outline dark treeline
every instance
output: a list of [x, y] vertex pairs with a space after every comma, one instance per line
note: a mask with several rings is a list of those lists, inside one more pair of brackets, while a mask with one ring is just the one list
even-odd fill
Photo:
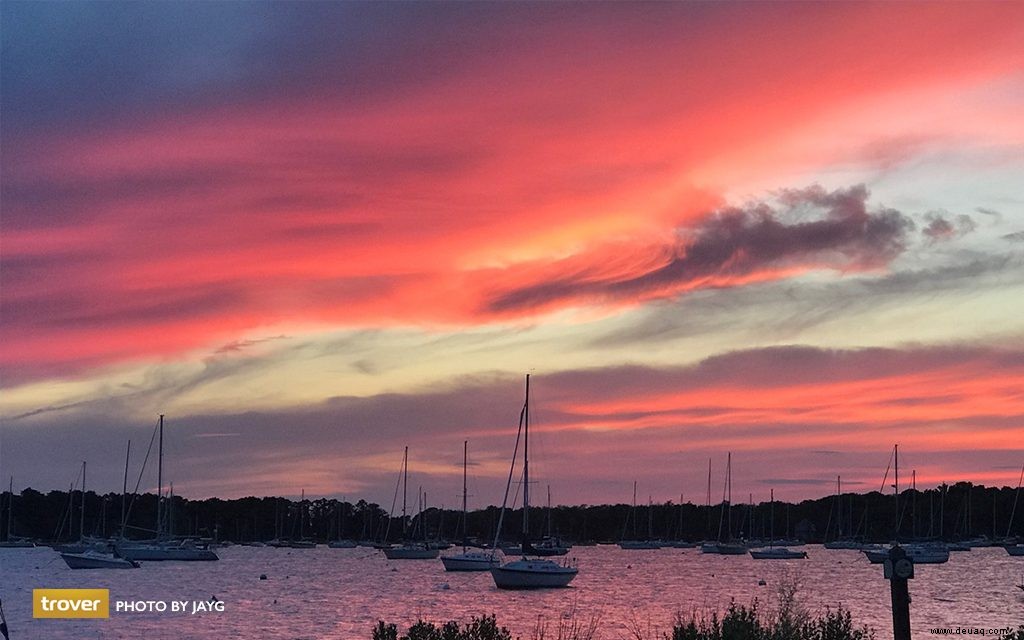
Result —
[[[898, 518], [894, 497], [876, 492], [825, 497], [792, 504], [783, 502], [750, 504], [733, 503], [731, 507], [668, 503], [632, 507], [625, 505], [531, 507], [532, 536], [555, 535], [571, 541], [608, 541], [642, 538], [697, 540], [725, 538], [767, 538], [772, 530], [771, 515], [774, 511], [774, 537], [798, 538], [814, 543], [848, 536], [868, 541], [892, 541], [899, 520], [899, 539], [923, 538], [964, 539], [980, 536], [1002, 538], [1007, 535], [1024, 537], [1024, 513], [1011, 518], [1015, 509], [1024, 510], [1024, 504], [1015, 505], [1018, 490], [1006, 487], [1000, 489], [963, 482], [922, 491], [909, 489], [900, 493]], [[299, 501], [270, 497], [258, 498], [190, 500], [176, 496], [165, 501], [171, 535], [194, 536], [239, 542], [260, 540], [309, 538], [322, 542], [338, 538], [365, 540], [400, 540], [403, 529], [400, 516], [390, 519], [380, 506], [360, 500], [354, 504], [326, 498]], [[109, 536], [120, 535], [122, 495], [87, 492], [83, 527], [79, 492], [52, 491], [45, 494], [28, 488], [12, 500], [8, 491], [0, 495], [0, 539], [7, 538], [7, 513], [12, 513], [11, 536], [47, 541], [76, 540], [84, 528], [84, 535]], [[420, 538], [459, 540], [462, 536], [462, 512], [432, 508], [408, 521], [406, 529]], [[126, 535], [132, 538], [153, 537], [158, 503], [155, 494], [142, 494], [129, 501]], [[501, 509], [493, 506], [467, 514], [466, 536], [486, 543], [492, 540]], [[502, 540], [518, 540], [523, 515], [520, 509], [506, 513]]]

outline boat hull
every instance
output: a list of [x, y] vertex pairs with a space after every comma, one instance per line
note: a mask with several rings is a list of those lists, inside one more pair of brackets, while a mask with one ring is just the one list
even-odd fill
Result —
[[496, 567], [500, 564], [497, 557], [489, 554], [471, 553], [457, 555], [440, 557], [446, 571], [454, 572], [459, 571], [486, 571]]
[[751, 550], [750, 554], [754, 559], [763, 560], [778, 560], [805, 559], [808, 554], [804, 551], [793, 551], [786, 549], [769, 549], [767, 550]]
[[726, 543], [712, 543], [710, 544], [705, 544], [701, 546], [701, 553], [709, 554], [728, 555], [747, 555], [748, 549], [742, 545]]
[[[903, 548], [907, 556], [915, 564], [940, 564], [949, 561], [949, 550], [944, 547], [926, 548], [908, 546]], [[865, 555], [872, 564], [881, 564], [889, 559], [889, 548], [878, 548], [876, 549], [863, 549]]]
[[490, 570], [496, 586], [500, 589], [531, 589], [560, 588], [567, 587], [572, 580], [577, 576], [578, 570], [574, 568], [560, 566], [550, 561], [536, 560], [522, 560], [512, 562], [500, 567], [494, 567]]
[[135, 561], [216, 561], [220, 558], [212, 551], [204, 549], [169, 547], [126, 547], [116, 546], [118, 555], [128, 560]]
[[327, 546], [330, 548], [355, 548], [358, 546], [356, 542], [351, 540], [335, 540], [329, 542]]
[[1014, 546], [1009, 546], [1003, 547], [1010, 556], [1019, 557], [1024, 556], [1024, 545], [1018, 545]]
[[659, 549], [663, 546], [662, 543], [651, 541], [623, 541], [619, 543], [619, 548], [626, 550], [650, 550]]
[[83, 553], [79, 554], [75, 553], [61, 553], [60, 555], [70, 569], [125, 569], [138, 568], [139, 564], [133, 561], [111, 555]]
[[383, 552], [387, 559], [392, 560], [416, 560], [435, 559], [439, 557], [439, 550], [426, 548], [411, 548], [397, 547], [393, 548], [383, 549]]

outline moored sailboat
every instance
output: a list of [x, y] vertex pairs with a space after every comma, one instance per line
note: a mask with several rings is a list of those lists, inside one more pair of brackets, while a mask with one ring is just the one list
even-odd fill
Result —
[[757, 550], [751, 549], [750, 554], [752, 558], [760, 560], [775, 559], [803, 559], [807, 557], [806, 551], [794, 551], [784, 547], [774, 547], [774, 492], [772, 488], [771, 493], [770, 522], [770, 537], [769, 548]]
[[[439, 556], [439, 550], [431, 547], [425, 542], [415, 542], [406, 538], [407, 520], [407, 514], [406, 510], [407, 498], [408, 452], [408, 447], [405, 447], [403, 458], [402, 471], [403, 500], [402, 521], [403, 539], [401, 544], [397, 546], [388, 545], [381, 549], [388, 560], [434, 559]], [[417, 526], [421, 523], [418, 519]]]
[[[490, 569], [495, 585], [501, 589], [526, 589], [566, 587], [578, 574], [578, 568], [545, 559], [529, 559], [527, 555], [536, 555], [536, 549], [530, 544], [529, 533], [529, 459], [528, 455], [529, 435], [529, 404], [530, 376], [526, 375], [526, 398], [520, 414], [519, 432], [523, 433], [523, 491], [522, 558]], [[517, 439], [496, 534], [495, 545], [500, 532], [508, 500], [508, 495], [512, 480], [518, 451], [519, 433]]]
[[446, 571], [486, 571], [500, 564], [496, 556], [497, 550], [492, 550], [488, 552], [468, 550], [467, 523], [468, 512], [467, 508], [468, 494], [468, 441], [464, 441], [463, 489], [462, 502], [462, 513], [461, 524], [463, 545], [461, 553], [440, 557]]

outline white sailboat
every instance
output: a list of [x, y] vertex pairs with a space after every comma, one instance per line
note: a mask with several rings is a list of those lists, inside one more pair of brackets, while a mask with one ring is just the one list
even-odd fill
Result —
[[[501, 589], [528, 589], [566, 587], [578, 574], [578, 568], [545, 559], [529, 559], [527, 555], [534, 555], [535, 549], [531, 546], [529, 538], [529, 468], [528, 464], [529, 422], [529, 375], [526, 375], [526, 398], [520, 416], [520, 430], [523, 436], [524, 465], [523, 472], [523, 497], [522, 558], [490, 569], [492, 576], [497, 587]], [[495, 548], [501, 530], [518, 451], [519, 437], [517, 433], [517, 440], [495, 539]]]
[[757, 550], [751, 549], [750, 554], [753, 558], [758, 560], [781, 559], [803, 559], [807, 557], [806, 551], [794, 551], [784, 547], [774, 547], [774, 492], [772, 488], [770, 495], [771, 495], [770, 519], [770, 537], [769, 548]]
[[[723, 496], [722, 508], [720, 515], [718, 542], [705, 542], [700, 546], [701, 553], [723, 555], [747, 555], [748, 549], [746, 545], [736, 542], [732, 542], [731, 535], [731, 451], [727, 455], [726, 478]], [[726, 532], [726, 539], [722, 542], [722, 534], [723, 524]]]
[[[403, 502], [402, 518], [403, 540], [399, 546], [388, 546], [382, 549], [386, 559], [393, 560], [436, 559], [439, 555], [439, 550], [431, 547], [425, 542], [414, 542], [406, 538], [407, 516], [406, 508], [407, 500], [408, 447], [405, 447], [402, 468]], [[421, 524], [418, 520], [417, 525]]]
[[[945, 543], [939, 542], [928, 542], [924, 543], [901, 545], [907, 556], [915, 564], [940, 564], [949, 561], [949, 550]], [[872, 564], [879, 564], [888, 559], [891, 548], [899, 544], [899, 488], [898, 445], [894, 445], [893, 453], [894, 467], [894, 491], [896, 522], [896, 540], [892, 546], [879, 545], [870, 547], [865, 547], [861, 550]]]
[[464, 441], [464, 463], [462, 509], [462, 530], [463, 544], [461, 553], [440, 557], [446, 571], [486, 571], [500, 563], [496, 556], [497, 550], [493, 549], [489, 551], [469, 551], [467, 547], [467, 505], [468, 491], [467, 480], [468, 458], [468, 441]]
[[164, 415], [160, 414], [158, 425], [159, 438], [158, 449], [158, 487], [156, 537], [154, 541], [137, 542], [122, 540], [113, 546], [117, 555], [131, 561], [215, 561], [220, 558], [211, 550], [192, 540], [173, 540], [165, 533], [164, 520], [166, 515], [163, 504], [162, 480]]
[[[618, 547], [625, 550], [647, 550], [660, 549], [663, 544], [659, 541], [652, 540], [652, 507], [649, 503], [648, 512], [648, 533], [647, 538], [642, 540], [634, 538], [620, 540]], [[626, 523], [623, 530], [623, 539], [627, 532], [630, 519], [632, 519], [634, 524], [634, 534], [636, 527], [636, 504], [637, 482], [634, 480], [633, 489], [633, 499], [630, 512], [627, 516]]]

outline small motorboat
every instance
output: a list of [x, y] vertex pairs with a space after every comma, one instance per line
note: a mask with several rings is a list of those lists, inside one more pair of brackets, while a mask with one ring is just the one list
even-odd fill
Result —
[[766, 559], [802, 559], [807, 558], [807, 552], [790, 550], [783, 547], [776, 548], [756, 550], [750, 550], [750, 555], [755, 559], [763, 560]]

